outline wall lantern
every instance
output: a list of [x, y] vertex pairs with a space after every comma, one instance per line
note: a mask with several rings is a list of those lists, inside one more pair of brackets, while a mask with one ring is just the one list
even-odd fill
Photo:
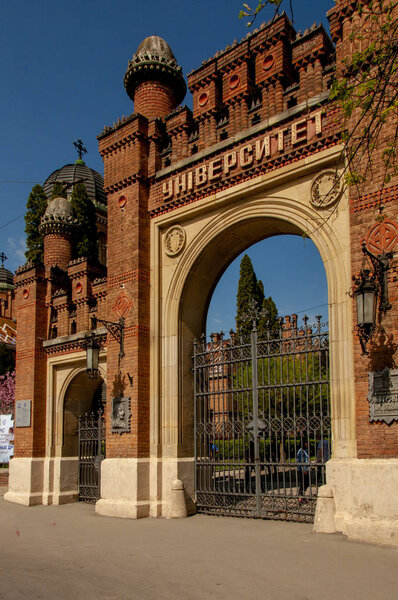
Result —
[[[390, 267], [391, 253], [384, 253], [377, 255], [372, 254], [366, 247], [365, 240], [362, 245], [362, 249], [364, 257], [362, 267], [358, 276], [353, 276], [354, 285], [352, 295], [356, 299], [357, 320], [357, 324], [356, 328], [361, 346], [363, 356], [368, 354], [367, 345], [376, 330], [377, 302], [379, 317], [381, 320], [381, 314], [392, 308], [388, 300], [388, 294], [387, 273]], [[370, 261], [373, 270], [365, 268], [366, 258]]]
[[[103, 339], [92, 331], [86, 342], [86, 372], [89, 377], [94, 379], [98, 376], [99, 355]], [[91, 319], [91, 324], [92, 330], [97, 329], [97, 323], [101, 323], [119, 344], [119, 360], [124, 357], [124, 338], [125, 320], [122, 316], [117, 323], [100, 319], [95, 317]]]
[[98, 342], [98, 340], [93, 333], [86, 341], [86, 372], [89, 377], [95, 379], [98, 374], [99, 355], [100, 349], [100, 345]]

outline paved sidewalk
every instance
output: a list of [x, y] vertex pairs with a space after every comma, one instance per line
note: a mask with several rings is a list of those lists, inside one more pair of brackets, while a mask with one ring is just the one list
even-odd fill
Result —
[[83, 504], [28, 508], [6, 502], [0, 497], [0, 599], [15, 600], [25, 599], [58, 600], [209, 600], [268, 600], [391, 600], [397, 598], [398, 550], [347, 541], [342, 535], [313, 535], [311, 525], [242, 519], [208, 517], [200, 515], [182, 520], [144, 519], [136, 521], [96, 516], [92, 506]]

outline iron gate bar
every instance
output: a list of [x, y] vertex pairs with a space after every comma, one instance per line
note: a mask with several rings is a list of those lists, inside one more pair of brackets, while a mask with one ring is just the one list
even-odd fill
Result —
[[101, 464], [105, 454], [104, 443], [104, 420], [102, 416], [102, 410], [100, 409], [97, 414], [92, 413], [79, 417], [78, 432], [79, 466], [78, 489], [79, 487], [79, 501], [91, 503], [95, 503], [100, 497]]
[[[328, 357], [328, 331], [323, 331], [320, 316], [314, 326], [310, 327], [305, 317], [301, 329], [294, 320], [289, 327], [284, 324], [278, 332], [268, 330], [263, 339], [259, 339], [255, 324], [249, 342], [240, 340], [234, 335], [227, 341], [216, 335], [207, 343], [205, 337], [195, 341], [193, 359], [195, 407], [194, 416], [195, 488], [198, 511], [207, 513], [311, 521], [315, 510], [317, 488], [324, 483], [324, 465], [330, 454], [329, 372]], [[308, 449], [308, 462], [300, 462], [298, 456], [305, 457]]]

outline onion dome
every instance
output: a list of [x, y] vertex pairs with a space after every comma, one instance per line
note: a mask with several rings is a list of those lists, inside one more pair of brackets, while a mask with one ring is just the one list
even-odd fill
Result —
[[12, 272], [4, 267], [5, 266], [0, 266], [0, 289], [1, 291], [8, 290], [12, 290], [15, 288], [14, 281], [14, 276]]
[[44, 234], [57, 232], [70, 233], [71, 229], [75, 225], [76, 221], [73, 217], [72, 207], [68, 199], [60, 197], [57, 197], [50, 201], [42, 218], [39, 229], [40, 233]]
[[177, 105], [181, 103], [185, 96], [186, 92], [186, 84], [182, 73], [182, 69], [178, 64], [170, 47], [167, 42], [158, 36], [154, 35], [144, 39], [130, 61], [124, 79], [124, 86], [129, 97], [134, 101], [135, 90], [140, 83], [153, 80], [163, 82], [169, 85], [174, 92]]
[[44, 183], [43, 187], [47, 196], [51, 197], [52, 191], [55, 183], [59, 182], [68, 186], [68, 192], [72, 192], [73, 184], [82, 181], [85, 185], [88, 196], [92, 200], [96, 207], [105, 210], [107, 201], [104, 189], [104, 182], [101, 174], [87, 166], [82, 159], [78, 159], [74, 164], [68, 164], [50, 174]]

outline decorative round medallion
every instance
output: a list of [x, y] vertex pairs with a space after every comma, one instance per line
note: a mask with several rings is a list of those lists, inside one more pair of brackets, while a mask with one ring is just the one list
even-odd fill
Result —
[[235, 74], [231, 76], [229, 80], [229, 89], [232, 90], [236, 88], [239, 84], [240, 82], [240, 78], [238, 74]]
[[199, 107], [203, 107], [207, 104], [209, 97], [207, 92], [202, 92], [204, 93], [200, 94], [198, 101]]
[[28, 289], [24, 289], [22, 293], [23, 299], [26, 300], [28, 299], [30, 294]]
[[119, 207], [122, 209], [126, 206], [127, 202], [127, 198], [125, 196], [121, 196], [118, 201]]
[[368, 250], [376, 254], [378, 254], [390, 252], [398, 241], [398, 224], [390, 220], [386, 219], [371, 228], [366, 237], [366, 246]]
[[179, 226], [177, 225], [170, 228], [167, 232], [165, 238], [165, 253], [169, 256], [173, 257], [179, 254], [183, 249], [185, 245], [186, 241], [186, 235], [184, 230]]
[[132, 301], [123, 289], [116, 299], [114, 305], [113, 303], [112, 309], [113, 313], [119, 318], [124, 317], [129, 313], [133, 305]]
[[81, 294], [83, 290], [83, 286], [82, 283], [77, 283], [76, 288], [75, 287], [77, 295], [78, 294]]
[[263, 59], [263, 70], [269, 70], [273, 65], [275, 61], [275, 59], [273, 55], [272, 54], [267, 56]]
[[311, 195], [310, 199], [313, 206], [317, 208], [327, 208], [337, 201], [342, 191], [342, 180], [333, 169], [328, 171], [325, 171], [316, 176], [311, 185]]

